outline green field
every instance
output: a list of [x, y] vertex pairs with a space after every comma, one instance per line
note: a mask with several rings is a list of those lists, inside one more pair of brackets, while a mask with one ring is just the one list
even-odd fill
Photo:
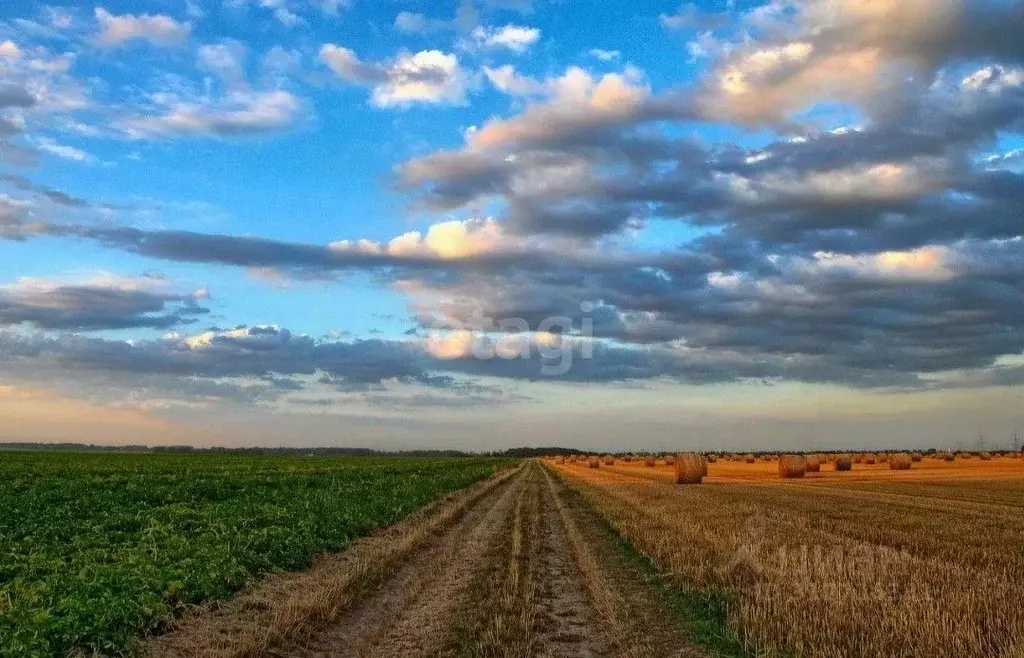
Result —
[[393, 522], [437, 496], [464, 487], [493, 473], [507, 461], [481, 458], [346, 457], [273, 457], [230, 455], [180, 455], [0, 452], [0, 656], [58, 656], [77, 649], [108, 654], [129, 653], [139, 636], [159, 628], [187, 606], [231, 594], [262, 573], [304, 568], [317, 553], [336, 550], [379, 526]]

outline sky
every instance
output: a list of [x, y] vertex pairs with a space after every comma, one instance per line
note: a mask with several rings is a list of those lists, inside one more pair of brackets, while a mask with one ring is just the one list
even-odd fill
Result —
[[0, 441], [72, 441], [102, 443], [493, 449], [526, 445], [561, 445], [594, 450], [944, 448], [1009, 447], [1024, 426], [1024, 6], [1010, 0], [827, 0], [687, 3], [544, 0], [100, 0], [57, 5], [15, 0], [0, 4]]

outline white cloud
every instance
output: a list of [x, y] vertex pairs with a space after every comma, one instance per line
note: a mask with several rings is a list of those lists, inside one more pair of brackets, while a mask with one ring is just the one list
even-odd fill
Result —
[[588, 51], [589, 55], [601, 61], [608, 62], [616, 60], [620, 57], [620, 52], [617, 50], [609, 50], [598, 48], [594, 48]]
[[500, 224], [492, 218], [483, 219], [453, 220], [432, 225], [425, 234], [417, 231], [408, 232], [393, 239], [385, 245], [367, 240], [351, 241], [346, 240], [332, 243], [329, 248], [338, 251], [353, 251], [372, 254], [386, 254], [399, 257], [428, 257], [450, 260], [470, 257], [485, 253], [519, 248], [520, 242], [504, 233]]
[[113, 47], [120, 46], [129, 41], [142, 39], [157, 45], [167, 46], [180, 44], [188, 39], [191, 31], [191, 24], [178, 22], [168, 16], [143, 14], [144, 15], [114, 15], [101, 7], [97, 7], [94, 12], [100, 31], [95, 40], [100, 46]]
[[292, 8], [291, 3], [287, 0], [227, 0], [226, 4], [231, 7], [240, 8], [250, 5], [256, 6], [260, 8], [270, 10], [277, 21], [286, 26], [294, 26], [302, 23], [302, 19]]
[[206, 12], [197, 0], [185, 0], [185, 11], [187, 16], [192, 19], [197, 21], [205, 18]]
[[14, 284], [0, 284], [0, 291], [7, 295], [27, 299], [58, 291], [64, 288], [73, 287], [112, 290], [122, 292], [144, 292], [169, 294], [172, 290], [170, 282], [161, 276], [148, 275], [136, 276], [121, 275], [101, 270], [88, 273], [83, 276], [63, 279], [28, 277], [20, 277]]
[[476, 27], [470, 34], [470, 43], [477, 48], [486, 49], [506, 49], [517, 54], [523, 54], [540, 39], [541, 33], [540, 29], [513, 25], [506, 25], [500, 28], [485, 28], [481, 26]]
[[70, 54], [54, 55], [42, 46], [18, 46], [10, 42], [2, 42], [0, 46], [0, 107], [9, 106], [24, 108], [31, 113], [67, 113], [85, 108], [89, 104], [87, 87], [69, 73], [76, 56]]
[[225, 0], [225, 4], [231, 7], [238, 8], [253, 6], [270, 11], [276, 20], [283, 25], [290, 27], [305, 24], [302, 16], [312, 11], [328, 17], [336, 17], [341, 9], [351, 6], [351, 0]]
[[481, 338], [476, 333], [466, 330], [457, 330], [448, 333], [435, 332], [426, 339], [424, 346], [428, 353], [441, 360], [459, 359], [472, 355]]
[[181, 136], [209, 136], [232, 137], [272, 132], [287, 128], [297, 119], [302, 107], [300, 100], [290, 93], [282, 89], [262, 92], [238, 92], [230, 94], [222, 101], [176, 101], [171, 103], [165, 112], [156, 116], [139, 116], [123, 119], [118, 124], [122, 131], [131, 138], [140, 139]]
[[961, 87], [966, 90], [978, 92], [998, 93], [1008, 88], [1018, 88], [1024, 86], [1024, 68], [1014, 67], [1006, 67], [999, 65], [991, 65], [982, 68], [965, 77], [961, 82]]
[[638, 85], [643, 79], [643, 73], [637, 69], [628, 66], [622, 74], [609, 74], [596, 81], [586, 69], [574, 66], [569, 67], [561, 76], [551, 77], [541, 80], [519, 73], [514, 66], [509, 64], [493, 68], [484, 65], [481, 69], [488, 80], [496, 89], [511, 96], [528, 97], [543, 97], [556, 103], [570, 105], [585, 105], [593, 100], [599, 105], [607, 104], [603, 97], [610, 94], [622, 93], [621, 101], [631, 105], [640, 99], [638, 95], [645, 95], [649, 92], [646, 88]]
[[39, 150], [64, 159], [85, 163], [94, 161], [93, 156], [83, 150], [67, 145], [61, 144], [50, 138], [38, 138], [34, 140], [36, 145]]
[[511, 119], [492, 119], [472, 134], [468, 142], [469, 148], [489, 148], [520, 141], [533, 141], [545, 139], [573, 127], [613, 122], [631, 117], [650, 95], [649, 87], [641, 83], [642, 73], [631, 68], [623, 74], [606, 74], [597, 80], [586, 71], [577, 67], [570, 67], [562, 76], [546, 80], [543, 85], [550, 100], [547, 104], [533, 106], [524, 113]]
[[797, 265], [800, 269], [811, 275], [825, 271], [842, 271], [861, 278], [891, 281], [897, 280], [908, 281], [944, 281], [952, 278], [957, 274], [950, 266], [954, 256], [949, 248], [942, 246], [926, 246], [917, 249], [898, 251], [887, 251], [874, 254], [854, 255], [820, 252], [815, 253], [813, 262]]
[[278, 46], [274, 46], [264, 55], [261, 61], [261, 75], [278, 85], [283, 84], [288, 78], [301, 72], [302, 60], [302, 54], [297, 50], [291, 50]]
[[371, 103], [379, 107], [401, 107], [416, 103], [449, 104], [461, 104], [465, 102], [465, 80], [457, 56], [436, 50], [422, 51], [415, 53], [401, 52], [392, 60], [382, 63], [368, 63], [361, 61], [351, 49], [325, 43], [320, 52], [321, 59], [340, 77], [349, 82], [373, 88]]
[[687, 28], [697, 24], [699, 17], [699, 12], [694, 4], [682, 3], [675, 14], [669, 14], [663, 13], [659, 15], [659, 21], [662, 26], [668, 29], [679, 30]]
[[17, 59], [21, 57], [22, 53], [18, 46], [12, 40], [6, 40], [0, 43], [0, 57], [12, 59]]
[[544, 84], [532, 78], [518, 73], [512, 65], [505, 65], [498, 68], [482, 67], [482, 71], [493, 86], [501, 92], [514, 96], [528, 96], [542, 94], [546, 88]]
[[384, 71], [382, 66], [362, 62], [352, 49], [332, 44], [324, 44], [320, 51], [320, 57], [332, 70], [344, 80], [357, 84], [370, 84], [385, 79]]
[[66, 8], [51, 6], [45, 6], [43, 12], [47, 19], [48, 24], [53, 28], [57, 30], [68, 30], [74, 26], [74, 19], [71, 13]]
[[[784, 169], [749, 178], [733, 174], [720, 176], [719, 181], [737, 203], [752, 205], [790, 203], [822, 203], [830, 205], [857, 203], [878, 203], [905, 201], [942, 188], [946, 183], [945, 161], [923, 157], [907, 162], [876, 163], [867, 166], [857, 165], [830, 170], [795, 173]], [[751, 159], [765, 158], [764, 153]]]
[[283, 330], [279, 325], [257, 325], [250, 328], [244, 328], [222, 331], [211, 331], [189, 336], [184, 336], [176, 333], [165, 336], [164, 340], [170, 342], [182, 341], [190, 350], [214, 350], [235, 351], [239, 349], [254, 351], [271, 350], [279, 348], [285, 345], [292, 339], [292, 334], [287, 330]]
[[349, 7], [352, 0], [316, 0], [313, 4], [317, 6], [323, 14], [330, 16], [334, 16], [338, 14], [340, 9]]
[[247, 53], [245, 47], [237, 42], [230, 41], [218, 44], [202, 45], [197, 52], [197, 60], [200, 67], [217, 75], [232, 87], [245, 86], [245, 61]]
[[375, 88], [373, 94], [373, 103], [381, 107], [400, 106], [415, 102], [461, 104], [466, 100], [463, 78], [456, 56], [436, 50], [418, 52], [412, 55], [402, 53], [388, 69], [387, 82]]
[[450, 26], [447, 21], [426, 18], [425, 14], [406, 11], [402, 11], [397, 14], [393, 24], [394, 29], [400, 32], [411, 34], [422, 34], [437, 29], [443, 29]]

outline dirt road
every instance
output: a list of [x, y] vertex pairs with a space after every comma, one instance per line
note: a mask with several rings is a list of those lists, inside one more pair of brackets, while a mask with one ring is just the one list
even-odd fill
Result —
[[200, 611], [148, 647], [150, 655], [316, 657], [429, 656], [702, 656], [652, 597], [636, 574], [620, 562], [616, 545], [592, 512], [541, 465], [532, 460], [504, 478], [478, 485], [337, 556], [323, 560], [307, 573], [287, 575], [262, 585], [218, 608]]

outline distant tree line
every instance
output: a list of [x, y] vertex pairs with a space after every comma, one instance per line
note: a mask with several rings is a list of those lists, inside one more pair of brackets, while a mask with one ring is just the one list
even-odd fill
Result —
[[[459, 456], [469, 456], [482, 454], [456, 450], [436, 450], [422, 449], [393, 451], [346, 447], [200, 447], [185, 445], [151, 446], [141, 445], [101, 445], [71, 442], [53, 443], [29, 442], [2, 442], [0, 450], [17, 451], [55, 451], [170, 454], [229, 454], [252, 455], [341, 456], [386, 456], [393, 455], [430, 457]], [[529, 448], [524, 447], [481, 453], [487, 456], [521, 458], [555, 455], [584, 454], [579, 450], [555, 447], [541, 448]]]
[[335, 447], [200, 447], [185, 445], [153, 446], [139, 445], [101, 445], [69, 442], [55, 443], [15, 442], [0, 443], [0, 450], [97, 452], [175, 454], [218, 454], [324, 456], [334, 455], [357, 456], [383, 456], [396, 454], [414, 456], [467, 456], [471, 453], [452, 450], [427, 450], [385, 451], [366, 448]]

